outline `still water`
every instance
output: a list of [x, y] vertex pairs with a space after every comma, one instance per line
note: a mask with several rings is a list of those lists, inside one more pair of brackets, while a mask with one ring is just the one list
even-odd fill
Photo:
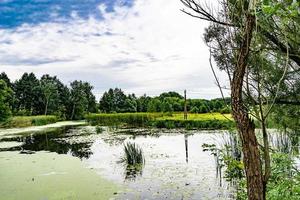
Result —
[[[229, 199], [233, 198], [234, 190], [226, 181], [220, 180], [216, 174], [215, 158], [208, 152], [203, 152], [202, 143], [214, 143], [227, 133], [223, 131], [215, 131], [211, 132], [203, 131], [188, 132], [152, 130], [120, 130], [106, 129], [102, 134], [96, 134], [95, 127], [87, 126], [66, 126], [42, 131], [13, 134], [1, 134], [0, 139], [0, 199]], [[134, 142], [142, 148], [145, 158], [145, 166], [139, 170], [128, 169], [125, 165], [119, 162], [124, 153], [123, 146], [126, 141]]]

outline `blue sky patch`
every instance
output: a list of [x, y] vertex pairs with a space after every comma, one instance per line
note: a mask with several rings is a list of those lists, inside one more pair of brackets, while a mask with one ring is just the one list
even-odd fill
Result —
[[114, 12], [114, 5], [119, 5], [129, 7], [133, 5], [133, 0], [2, 0], [0, 3], [0, 28], [15, 28], [25, 23], [33, 25], [45, 22], [66, 22], [72, 19], [72, 14], [76, 13], [80, 18], [86, 19], [91, 16], [97, 19], [101, 19], [102, 17], [98, 7], [101, 4], [105, 4], [107, 8], [106, 11], [109, 12]]

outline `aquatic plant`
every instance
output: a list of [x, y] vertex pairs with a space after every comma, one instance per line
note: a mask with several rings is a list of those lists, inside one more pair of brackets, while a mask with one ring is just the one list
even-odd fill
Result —
[[100, 134], [104, 132], [104, 128], [100, 126], [96, 126], [95, 129], [97, 134]]
[[145, 162], [145, 161], [142, 149], [136, 144], [135, 143], [127, 142], [128, 143], [124, 144], [124, 155], [120, 162], [123, 163], [125, 163], [130, 166], [136, 166], [140, 165], [140, 166], [144, 164]]

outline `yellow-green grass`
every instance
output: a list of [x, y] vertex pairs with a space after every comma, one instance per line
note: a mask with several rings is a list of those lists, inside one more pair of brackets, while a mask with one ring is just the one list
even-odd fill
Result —
[[116, 113], [108, 114], [103, 113], [99, 114], [90, 114], [86, 116], [85, 117], [88, 122], [93, 125], [100, 125], [109, 126], [122, 125], [124, 124], [132, 126], [144, 126], [150, 121], [154, 120], [156, 118], [161, 117], [164, 115], [161, 113]]
[[9, 128], [18, 128], [32, 126], [39, 126], [57, 122], [58, 120], [56, 116], [48, 115], [47, 116], [43, 115], [39, 115], [37, 116], [16, 116], [11, 118], [7, 121], [1, 124], [0, 123], [0, 127]]
[[166, 128], [170, 129], [175, 128], [198, 129], [229, 129], [234, 127], [234, 122], [230, 114], [225, 115], [218, 113], [192, 114], [188, 114], [188, 119], [184, 121], [183, 113], [176, 113], [172, 114], [162, 113], [118, 113], [116, 114], [90, 114], [86, 116], [86, 120], [92, 125], [115, 126], [147, 127]]
[[[231, 114], [212, 113], [202, 113], [196, 114], [192, 113], [188, 113], [188, 115], [187, 119], [190, 120], [202, 121], [211, 120], [233, 120]], [[184, 120], [184, 113], [173, 113], [172, 115], [168, 116], [164, 115], [164, 116], [156, 119], [161, 120], [163, 120], [161, 119], [168, 120]]]

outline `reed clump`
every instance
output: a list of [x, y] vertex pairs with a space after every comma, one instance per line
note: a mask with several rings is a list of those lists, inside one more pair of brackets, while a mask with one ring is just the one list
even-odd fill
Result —
[[127, 142], [128, 143], [124, 144], [124, 156], [122, 157], [120, 162], [123, 163], [127, 164], [127, 166], [142, 166], [145, 162], [145, 161], [142, 149], [136, 144], [135, 143]]

